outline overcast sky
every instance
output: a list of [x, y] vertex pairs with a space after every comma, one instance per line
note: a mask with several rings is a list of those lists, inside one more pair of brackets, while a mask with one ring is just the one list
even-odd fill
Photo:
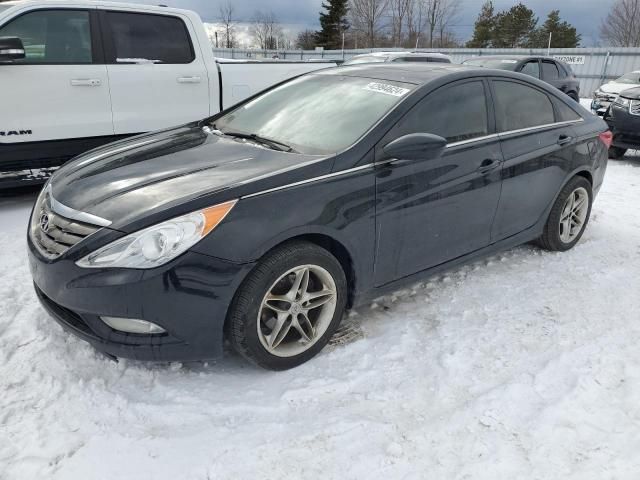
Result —
[[[561, 17], [574, 25], [582, 35], [584, 46], [592, 46], [597, 42], [599, 26], [615, 0], [537, 0], [522, 1], [540, 17], [540, 24], [552, 9], [560, 9]], [[319, 29], [318, 14], [321, 8], [322, 0], [233, 0], [239, 20], [249, 21], [255, 11], [262, 9], [271, 9], [277, 15], [281, 22], [287, 24], [289, 30], [298, 31], [306, 28]], [[170, 6], [195, 10], [207, 22], [216, 22], [218, 15], [219, 5], [227, 0], [142, 0], [143, 3], [163, 3]], [[460, 0], [462, 5], [460, 17], [454, 30], [459, 40], [465, 41], [471, 36], [475, 19], [484, 0]], [[518, 2], [511, 0], [493, 0], [498, 10], [507, 9]]]

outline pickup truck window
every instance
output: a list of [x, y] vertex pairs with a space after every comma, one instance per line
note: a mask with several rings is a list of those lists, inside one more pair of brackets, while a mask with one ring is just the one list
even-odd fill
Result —
[[91, 44], [91, 35], [89, 13], [83, 10], [74, 10], [61, 9], [57, 10], [40, 10], [29, 12], [14, 19], [0, 29], [0, 37], [7, 36], [21, 38], [25, 48], [25, 59], [16, 61], [15, 63], [26, 64], [90, 64], [93, 60]]
[[415, 85], [391, 81], [335, 75], [318, 74], [301, 77], [265, 93], [216, 120], [215, 128], [222, 132], [238, 132], [246, 134], [254, 134], [283, 143], [302, 153], [313, 154], [326, 154], [339, 152], [352, 145], [359, 139], [389, 111], [412, 91]]
[[172, 64], [187, 64], [192, 62], [195, 57], [189, 34], [183, 21], [177, 17], [162, 15], [108, 11], [105, 15], [106, 23], [106, 29], [110, 34], [110, 43], [107, 47], [107, 63], [137, 63], [146, 62]]

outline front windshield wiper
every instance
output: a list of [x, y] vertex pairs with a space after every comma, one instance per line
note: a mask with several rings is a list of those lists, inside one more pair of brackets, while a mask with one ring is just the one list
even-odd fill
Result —
[[292, 153], [298, 153], [291, 146], [285, 143], [255, 134], [250, 134], [239, 132], [221, 131], [223, 135], [239, 138], [251, 140], [258, 143], [265, 145], [271, 148], [276, 150], [281, 151]]

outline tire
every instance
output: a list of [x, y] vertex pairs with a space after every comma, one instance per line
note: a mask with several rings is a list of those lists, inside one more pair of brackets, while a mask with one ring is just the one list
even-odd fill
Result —
[[[295, 241], [283, 245], [265, 255], [247, 277], [237, 291], [228, 312], [226, 334], [233, 348], [244, 357], [258, 366], [272, 370], [286, 370], [297, 366], [311, 359], [322, 350], [338, 327], [344, 313], [347, 299], [347, 281], [340, 262], [329, 251], [309, 242]], [[335, 289], [335, 295], [321, 294]], [[321, 306], [310, 307], [315, 302]]]
[[[574, 247], [580, 240], [587, 226], [590, 216], [593, 200], [592, 185], [587, 179], [577, 176], [570, 180], [560, 193], [550, 212], [543, 234], [537, 242], [543, 249], [551, 251], [566, 251]], [[583, 205], [584, 210], [580, 210], [578, 214], [567, 215], [570, 200], [573, 195], [573, 206], [578, 207], [576, 199], [583, 196], [587, 203]], [[570, 226], [576, 222], [576, 227], [567, 228], [567, 217]], [[577, 230], [577, 222], [581, 218], [581, 227]]]
[[579, 96], [574, 92], [569, 92], [567, 95], [576, 102], [580, 102]]
[[626, 154], [627, 150], [627, 149], [619, 147], [611, 147], [610, 146], [608, 156], [609, 154], [609, 158], [614, 159], [621, 159]]

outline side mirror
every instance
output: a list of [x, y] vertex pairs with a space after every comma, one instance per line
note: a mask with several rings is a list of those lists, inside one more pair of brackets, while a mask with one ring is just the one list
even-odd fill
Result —
[[25, 58], [25, 50], [22, 41], [17, 37], [0, 37], [0, 62], [6, 62]]
[[389, 157], [404, 160], [416, 160], [437, 158], [441, 156], [447, 144], [447, 139], [436, 135], [423, 133], [416, 133], [403, 136], [391, 142], [382, 149]]

